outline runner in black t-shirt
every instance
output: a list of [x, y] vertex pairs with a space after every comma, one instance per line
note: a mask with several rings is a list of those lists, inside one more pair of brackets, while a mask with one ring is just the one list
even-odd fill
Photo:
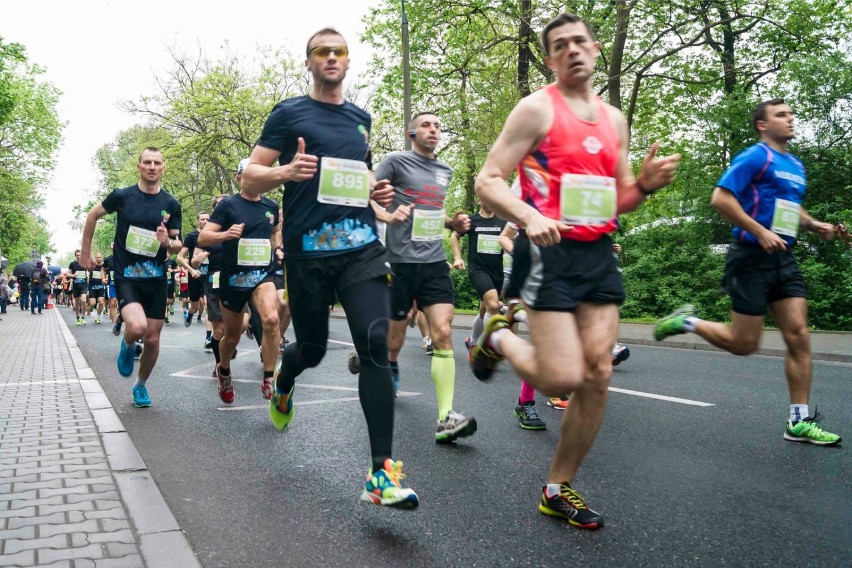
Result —
[[[224, 335], [224, 328], [222, 312], [219, 296], [219, 279], [221, 267], [222, 251], [222, 244], [218, 243], [204, 248], [197, 246], [190, 262], [191, 266], [196, 269], [203, 264], [208, 265], [208, 274], [205, 280], [205, 300], [207, 307], [208, 334], [205, 343], [205, 349], [212, 350], [216, 363], [211, 376], [218, 377], [217, 372], [221, 358], [220, 353], [220, 342]], [[227, 196], [222, 194], [213, 198], [210, 209], [215, 210], [219, 203]], [[233, 355], [236, 356], [236, 348]]]
[[101, 324], [101, 316], [105, 307], [104, 301], [105, 295], [105, 270], [103, 262], [103, 257], [101, 253], [96, 254], [94, 268], [88, 272], [89, 306], [90, 313], [94, 307], [96, 310], [96, 315], [95, 324]]
[[87, 297], [88, 290], [87, 285], [87, 272], [84, 266], [80, 263], [81, 257], [81, 252], [79, 249], [75, 251], [75, 260], [69, 264], [69, 275], [72, 280], [72, 289], [71, 289], [76, 320], [76, 325], [86, 325], [86, 321], [85, 317], [86, 313]]
[[368, 202], [372, 198], [385, 207], [393, 198], [393, 188], [386, 179], [377, 183], [369, 170], [371, 116], [362, 109], [343, 100], [342, 85], [349, 63], [345, 39], [336, 31], [326, 27], [308, 40], [306, 64], [314, 79], [311, 94], [279, 102], [267, 120], [244, 175], [242, 192], [258, 195], [284, 185], [283, 203], [286, 273], [292, 319], [297, 341], [288, 345], [282, 356], [282, 365], [270, 407], [270, 419], [281, 430], [292, 421], [295, 378], [305, 369], [317, 366], [325, 355], [328, 332], [328, 307], [336, 296], [343, 306], [360, 360], [359, 395], [367, 424], [371, 447], [372, 467], [360, 499], [377, 504], [409, 509], [418, 506], [417, 494], [400, 486], [402, 463], [391, 460], [394, 393], [388, 362], [387, 343], [389, 308], [387, 256], [376, 235], [375, 215]]
[[82, 261], [89, 269], [95, 265], [91, 255], [91, 242], [97, 220], [110, 213], [117, 212], [113, 259], [116, 287], [122, 319], [126, 324], [117, 361], [119, 373], [124, 376], [132, 376], [134, 363], [134, 341], [144, 338], [144, 347], [141, 357], [138, 375], [133, 388], [133, 401], [138, 408], [152, 405], [145, 385], [158, 358], [160, 334], [163, 326], [167, 288], [165, 260], [183, 246], [180, 240], [181, 211], [179, 202], [159, 186], [164, 169], [162, 152], [155, 148], [147, 148], [141, 153], [137, 166], [140, 177], [138, 184], [111, 192], [104, 200], [89, 211], [83, 233], [82, 250]]
[[217, 369], [220, 398], [226, 403], [233, 403], [234, 397], [230, 368], [230, 362], [243, 330], [243, 311], [250, 300], [260, 314], [263, 324], [263, 341], [260, 349], [264, 375], [261, 390], [264, 398], [271, 399], [274, 391], [273, 380], [280, 336], [278, 324], [278, 299], [273, 277], [275, 269], [273, 251], [281, 248], [281, 230], [278, 205], [270, 199], [241, 191], [239, 194], [227, 197], [218, 204], [205, 228], [199, 234], [198, 245], [202, 247], [222, 243], [222, 251], [219, 298], [223, 309], [224, 336], [220, 346], [220, 363]]
[[184, 326], [191, 327], [193, 316], [197, 313], [200, 319], [203, 308], [204, 283], [206, 279], [208, 266], [204, 263], [196, 269], [189, 265], [197, 245], [199, 232], [204, 229], [209, 219], [209, 213], [202, 211], [197, 214], [197, 228], [186, 235], [183, 241], [184, 246], [177, 256], [177, 264], [183, 267], [188, 275], [188, 292], [190, 303], [189, 309], [184, 311]]

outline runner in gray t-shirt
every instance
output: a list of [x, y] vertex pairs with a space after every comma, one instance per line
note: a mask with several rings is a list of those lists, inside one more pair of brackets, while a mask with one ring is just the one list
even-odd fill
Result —
[[395, 199], [385, 212], [377, 211], [377, 218], [388, 223], [386, 244], [393, 273], [391, 288], [391, 320], [388, 333], [389, 360], [396, 391], [399, 387], [398, 355], [405, 339], [408, 315], [414, 302], [427, 318], [433, 347], [431, 373], [438, 400], [438, 418], [435, 442], [453, 442], [456, 438], [472, 435], [476, 430], [476, 420], [453, 410], [455, 371], [451, 332], [455, 295], [443, 242], [445, 228], [466, 233], [470, 222], [469, 217], [460, 211], [450, 219], [444, 210], [446, 194], [452, 174], [451, 168], [436, 158], [435, 149], [439, 141], [441, 130], [437, 116], [431, 113], [420, 113], [410, 120], [408, 134], [413, 143], [413, 151], [391, 153], [377, 166], [376, 179], [389, 179], [395, 189]]

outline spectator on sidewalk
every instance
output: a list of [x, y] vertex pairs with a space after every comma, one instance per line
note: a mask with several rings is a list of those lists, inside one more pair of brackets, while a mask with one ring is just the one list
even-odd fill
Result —
[[12, 298], [14, 293], [12, 289], [9, 287], [7, 279], [4, 277], [0, 277], [0, 315], [7, 313], [7, 306]]
[[30, 292], [31, 296], [30, 309], [33, 316], [38, 308], [38, 314], [41, 315], [44, 305], [45, 294], [44, 296], [45, 286], [49, 281], [49, 275], [43, 264], [43, 261], [40, 260], [36, 262], [36, 267], [30, 279]]

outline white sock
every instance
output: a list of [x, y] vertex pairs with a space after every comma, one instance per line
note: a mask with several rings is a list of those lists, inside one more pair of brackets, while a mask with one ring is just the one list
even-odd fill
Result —
[[553, 497], [559, 494], [561, 490], [561, 485], [559, 484], [547, 483], [546, 486], [545, 493], [548, 498]]
[[790, 420], [794, 423], [803, 419], [809, 417], [809, 408], [807, 404], [790, 404]]
[[144, 379], [140, 377], [137, 376], [134, 386], [145, 385], [148, 379]]
[[683, 327], [684, 331], [689, 332], [695, 332], [696, 326], [699, 320], [697, 317], [689, 316], [684, 319], [684, 323]]
[[484, 329], [484, 321], [482, 316], [478, 315], [474, 318], [471, 333], [471, 343], [476, 344]]

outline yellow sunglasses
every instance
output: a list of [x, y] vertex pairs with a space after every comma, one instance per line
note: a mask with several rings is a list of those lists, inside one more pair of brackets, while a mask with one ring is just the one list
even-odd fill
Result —
[[348, 57], [348, 48], [344, 46], [318, 46], [313, 48], [309, 51], [309, 55], [313, 55], [322, 58], [327, 58], [332, 53], [338, 58]]

